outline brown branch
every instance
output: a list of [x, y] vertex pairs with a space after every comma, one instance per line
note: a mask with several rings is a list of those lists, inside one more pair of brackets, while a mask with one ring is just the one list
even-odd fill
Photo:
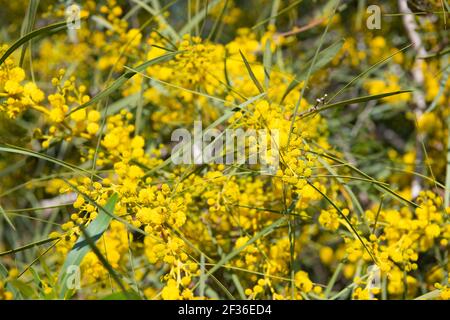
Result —
[[300, 27], [295, 26], [293, 29], [293, 30], [283, 33], [276, 34], [276, 36], [285, 37], [297, 34], [308, 30], [320, 24], [326, 20], [326, 18], [319, 18], [321, 19], [316, 19], [304, 26]]

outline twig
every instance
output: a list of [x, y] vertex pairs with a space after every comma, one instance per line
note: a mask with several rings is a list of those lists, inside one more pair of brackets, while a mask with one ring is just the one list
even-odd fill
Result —
[[283, 33], [277, 34], [277, 36], [285, 37], [297, 34], [308, 30], [320, 24], [326, 20], [326, 18], [322, 18], [320, 19], [316, 19], [304, 26], [300, 27], [295, 26], [293, 29], [293, 30]]

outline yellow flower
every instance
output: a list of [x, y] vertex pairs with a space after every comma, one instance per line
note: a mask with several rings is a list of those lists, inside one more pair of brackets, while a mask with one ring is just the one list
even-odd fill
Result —
[[306, 293], [310, 292], [313, 288], [313, 284], [309, 277], [307, 273], [303, 271], [299, 271], [295, 274], [294, 279], [295, 286], [303, 292]]
[[9, 72], [9, 79], [16, 82], [20, 82], [24, 80], [25, 78], [25, 73], [23, 69], [19, 67], [13, 67]]
[[425, 230], [426, 235], [431, 238], [435, 238], [439, 236], [440, 232], [440, 227], [438, 225], [434, 224], [431, 224], [427, 226]]
[[86, 116], [86, 110], [84, 109], [82, 109], [72, 113], [69, 117], [75, 121], [79, 122], [85, 120]]
[[319, 255], [322, 262], [326, 265], [330, 264], [332, 262], [333, 258], [333, 252], [332, 248], [328, 247], [322, 247], [320, 250]]
[[61, 109], [57, 108], [55, 108], [51, 110], [49, 114], [50, 121], [59, 123], [60, 122], [64, 121], [64, 117], [65, 117], [64, 113]]
[[86, 127], [88, 133], [92, 135], [95, 135], [99, 130], [100, 129], [98, 124], [95, 122], [91, 122], [87, 125], [87, 129]]
[[173, 279], [170, 279], [166, 285], [163, 289], [161, 293], [162, 298], [165, 300], [176, 300], [180, 299], [180, 293], [176, 283]]
[[113, 149], [118, 146], [119, 142], [119, 138], [114, 134], [111, 133], [106, 135], [105, 136], [102, 142], [102, 143], [105, 147], [109, 149]]
[[11, 95], [14, 95], [19, 94], [23, 92], [23, 88], [19, 83], [19, 82], [12, 80], [7, 80], [4, 86], [4, 90]]
[[91, 122], [98, 122], [100, 120], [101, 116], [101, 115], [98, 111], [94, 110], [90, 110], [92, 111], [89, 111], [88, 116], [88, 120]]
[[31, 97], [31, 98], [35, 103], [39, 103], [44, 100], [45, 95], [44, 94], [37, 86], [35, 83], [29, 82], [25, 84], [24, 89], [24, 95]]

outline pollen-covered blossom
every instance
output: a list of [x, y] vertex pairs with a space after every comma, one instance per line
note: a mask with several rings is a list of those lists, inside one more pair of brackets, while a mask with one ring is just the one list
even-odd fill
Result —
[[[0, 112], [5, 112], [9, 118], [15, 118], [20, 114], [29, 109], [35, 109], [40, 110], [44, 107], [40, 105], [44, 99], [44, 93], [37, 86], [34, 82], [25, 82], [25, 71], [14, 63], [14, 59], [8, 58], [0, 67], [0, 97], [2, 102], [0, 104]], [[0, 56], [7, 50], [7, 45], [0, 46]]]

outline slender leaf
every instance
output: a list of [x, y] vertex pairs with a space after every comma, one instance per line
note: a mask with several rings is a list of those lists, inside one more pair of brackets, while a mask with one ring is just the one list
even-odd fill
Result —
[[67, 24], [64, 20], [64, 22], [55, 23], [33, 31], [27, 34], [19, 39], [9, 48], [6, 51], [0, 58], [0, 65], [17, 49], [21, 46], [26, 43], [30, 40], [39, 36], [40, 36], [54, 32], [60, 31], [66, 29], [67, 25]]
[[52, 237], [54, 238], [50, 238], [37, 241], [20, 247], [12, 249], [2, 252], [0, 252], [0, 257], [3, 256], [10, 254], [19, 252], [38, 246], [51, 242], [58, 240], [61, 237]]
[[[67, 286], [70, 275], [67, 270], [73, 266], [79, 267], [84, 257], [91, 249], [85, 236], [80, 236], [71, 251], [67, 254], [66, 259], [62, 267], [58, 281], [60, 289], [60, 293], [59, 296], [61, 299], [69, 297], [73, 294], [72, 290]], [[95, 242], [100, 239], [103, 234], [107, 229], [112, 219], [113, 218], [100, 208], [98, 215], [88, 226], [85, 230], [85, 233], [90, 236], [93, 241]], [[113, 194], [105, 205], [105, 209], [112, 212], [118, 200], [118, 194]]]
[[7, 214], [4, 210], [2, 206], [0, 204], [0, 215], [4, 217], [6, 221], [13, 230], [16, 231], [16, 229], [14, 225], [10, 219]]
[[91, 175], [89, 174], [91, 173], [86, 170], [58, 159], [52, 157], [44, 154], [16, 146], [0, 144], [0, 152], [6, 152], [25, 155], [41, 159], [46, 161], [51, 162], [71, 170], [73, 171], [80, 172], [86, 175]]
[[361, 103], [373, 100], [378, 100], [387, 97], [402, 94], [409, 93], [413, 90], [401, 90], [399, 91], [389, 92], [380, 94], [365, 96], [351, 99], [335, 103], [330, 104], [326, 104], [326, 105], [320, 108], [313, 108], [299, 115], [299, 118], [302, 119], [309, 116], [314, 115], [328, 109], [340, 107], [348, 105]]
[[[27, 12], [24, 19], [21, 30], [21, 36], [23, 36], [31, 32], [34, 26], [35, 22], [36, 15], [40, 0], [29, 0], [28, 9], [27, 7]], [[31, 41], [30, 39], [29, 43], [23, 45], [21, 53], [20, 61], [19, 66], [21, 66], [22, 68], [26, 52], [28, 46], [31, 46]]]
[[262, 86], [259, 82], [251, 68], [250, 64], [249, 63], [245, 57], [241, 50], [239, 50], [241, 56], [244, 62], [248, 72], [251, 78], [255, 85], [258, 89], [261, 94], [262, 92], [263, 94], [264, 90]]
[[[205, 19], [205, 10], [201, 10], [193, 17], [187, 22], [185, 26], [184, 25], [178, 33], [182, 36], [190, 33], [192, 29]], [[211, 10], [217, 6], [222, 0], [216, 0], [212, 1], [207, 5], [209, 9], [207, 10]]]

